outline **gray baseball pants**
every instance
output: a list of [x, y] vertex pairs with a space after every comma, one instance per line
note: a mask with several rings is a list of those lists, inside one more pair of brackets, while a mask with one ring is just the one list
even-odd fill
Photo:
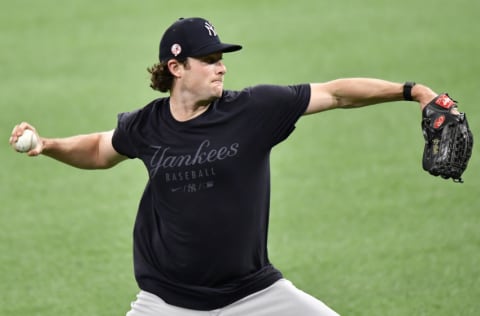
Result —
[[339, 316], [336, 312], [331, 309], [321, 301], [298, 289], [289, 281], [285, 279], [281, 279], [269, 287], [224, 307], [219, 309], [208, 311], [200, 311], [183, 308], [167, 304], [160, 298], [148, 292], [142, 291], [137, 295], [137, 300], [131, 304], [131, 309], [125, 316], [299, 316]]

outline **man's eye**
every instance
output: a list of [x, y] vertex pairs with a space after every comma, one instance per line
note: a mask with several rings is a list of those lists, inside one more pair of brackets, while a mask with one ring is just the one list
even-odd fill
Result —
[[219, 61], [220, 59], [221, 61], [221, 58], [215, 57], [204, 57], [206, 58], [202, 58], [202, 61], [209, 64], [213, 64]]

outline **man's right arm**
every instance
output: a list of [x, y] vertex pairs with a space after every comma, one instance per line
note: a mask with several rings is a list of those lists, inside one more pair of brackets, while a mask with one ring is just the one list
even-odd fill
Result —
[[65, 138], [44, 138], [39, 136], [34, 127], [26, 123], [21, 123], [15, 127], [10, 138], [10, 144], [13, 145], [25, 129], [30, 129], [35, 132], [39, 140], [38, 145], [27, 153], [30, 156], [37, 156], [41, 154], [45, 155], [69, 165], [83, 169], [104, 169], [112, 167], [128, 157], [119, 154], [113, 147], [112, 142], [113, 130], [69, 137]]

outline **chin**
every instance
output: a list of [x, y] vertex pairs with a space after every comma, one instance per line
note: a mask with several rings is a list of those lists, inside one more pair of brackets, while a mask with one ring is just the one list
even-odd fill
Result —
[[221, 87], [217, 89], [216, 88], [213, 94], [215, 97], [216, 98], [220, 98], [222, 96], [223, 92], [223, 87]]

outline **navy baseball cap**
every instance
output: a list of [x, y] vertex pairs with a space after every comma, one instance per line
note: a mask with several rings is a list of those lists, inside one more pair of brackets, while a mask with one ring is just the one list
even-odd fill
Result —
[[222, 43], [213, 25], [203, 18], [180, 18], [169, 27], [165, 32], [160, 42], [159, 56], [160, 62], [166, 62], [171, 59], [177, 59], [182, 60], [188, 57], [199, 57], [218, 52], [231, 52], [240, 50], [242, 46], [234, 44]]

